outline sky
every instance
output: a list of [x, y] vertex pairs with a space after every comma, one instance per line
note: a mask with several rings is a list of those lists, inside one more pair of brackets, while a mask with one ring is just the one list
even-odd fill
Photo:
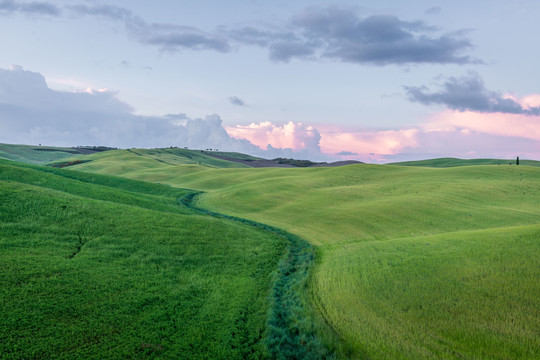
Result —
[[540, 32], [540, 3], [536, 0], [373, 1], [241, 0], [219, 1], [200, 0], [32, 1], [0, 0], [0, 142], [59, 146], [102, 145], [122, 148], [137, 147], [151, 148], [172, 146], [242, 152], [266, 158], [291, 157], [317, 161], [354, 160], [376, 163], [443, 157], [540, 159], [540, 48], [536, 37]]

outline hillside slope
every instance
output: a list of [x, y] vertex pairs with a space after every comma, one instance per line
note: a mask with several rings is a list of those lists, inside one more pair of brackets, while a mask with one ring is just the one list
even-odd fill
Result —
[[[438, 158], [436, 159], [421, 160], [415, 161], [410, 161], [391, 163], [388, 165], [412, 166], [435, 167], [451, 167], [466, 166], [489, 165], [516, 165], [516, 159], [509, 160], [501, 159], [469, 159], [447, 158]], [[531, 166], [540, 166], [540, 161], [532, 160], [520, 160], [520, 165]]]
[[285, 246], [281, 238], [229, 220], [202, 216], [178, 203], [178, 199], [187, 193], [182, 189], [101, 175], [26, 165], [0, 159], [0, 289], [0, 337], [2, 341], [2, 357], [13, 359], [43, 358], [92, 359], [158, 358], [162, 359], [263, 358], [268, 355], [264, 341], [272, 277]]
[[[177, 165], [200, 165], [204, 167], [223, 168], [248, 168], [250, 167], [236, 162], [218, 159], [199, 150], [191, 150], [176, 148], [168, 148], [166, 149], [123, 149], [88, 155], [83, 157], [79, 156], [63, 159], [61, 163], [80, 160], [85, 160], [84, 166], [80, 169], [87, 169], [91, 171], [98, 170], [105, 173], [112, 174], [147, 170], [162, 169], [172, 172]], [[57, 163], [53, 162], [49, 164], [53, 166]]]
[[[400, 359], [465, 358], [488, 359], [530, 359], [540, 356], [540, 314], [536, 305], [540, 294], [540, 219], [540, 168], [527, 166], [472, 166], [437, 169], [422, 167], [367, 165], [353, 165], [336, 168], [281, 169], [213, 169], [181, 165], [172, 173], [163, 168], [116, 173], [122, 175], [206, 191], [199, 202], [203, 207], [281, 227], [303, 237], [317, 246], [317, 267], [309, 285], [313, 304], [321, 316], [320, 325], [343, 358]], [[100, 169], [96, 161], [93, 171], [109, 171], [110, 167]]]
[[101, 147], [82, 147], [70, 148], [62, 147], [40, 146], [19, 145], [7, 144], [0, 144], [0, 159], [4, 159], [33, 164], [44, 164], [75, 156], [79, 156], [109, 150], [111, 148]]

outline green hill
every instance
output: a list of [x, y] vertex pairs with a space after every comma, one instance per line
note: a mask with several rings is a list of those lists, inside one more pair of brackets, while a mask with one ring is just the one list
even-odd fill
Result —
[[246, 168], [250, 166], [214, 157], [218, 156], [247, 161], [259, 160], [259, 158], [240, 153], [207, 151], [176, 148], [150, 149], [130, 149], [124, 150], [97, 146], [74, 147], [70, 148], [62, 147], [39, 146], [0, 144], [0, 158], [24, 163], [46, 165], [57, 167], [65, 167], [97, 160], [101, 162], [100, 167], [105, 166], [108, 159], [113, 159], [113, 162], [121, 161], [132, 164], [139, 163], [138, 167], [153, 167], [167, 165], [172, 166], [189, 164], [225, 168]]
[[[85, 169], [91, 171], [97, 170], [104, 173], [112, 174], [160, 169], [172, 172], [179, 165], [200, 165], [204, 167], [225, 168], [248, 168], [249, 166], [226, 160], [218, 159], [199, 150], [191, 150], [176, 148], [168, 148], [164, 149], [127, 149], [117, 150], [82, 156], [76, 156], [64, 159], [62, 162], [67, 162], [81, 160], [85, 162], [85, 167], [80, 169]], [[55, 166], [55, 161], [47, 165]]]
[[282, 238], [230, 220], [204, 216], [182, 205], [178, 200], [190, 192], [177, 188], [102, 175], [35, 166], [0, 160], [0, 333], [2, 358], [17, 359], [43, 358], [90, 359], [158, 358], [162, 359], [261, 358], [268, 356], [266, 322], [271, 304], [269, 295], [274, 279], [272, 275], [286, 247]]
[[[523, 160], [520, 166], [477, 166], [498, 163], [498, 160], [482, 159], [477, 160], [437, 159], [413, 163], [420, 166], [372, 165], [353, 165], [334, 168], [249, 168], [184, 149], [129, 149], [85, 155], [91, 161], [73, 165], [64, 170], [16, 166], [40, 172], [33, 177], [29, 174], [12, 176], [3, 186], [13, 186], [2, 193], [26, 195], [27, 185], [51, 192], [51, 182], [43, 174], [79, 181], [93, 186], [75, 193], [65, 181], [46, 197], [55, 200], [57, 191], [89, 201], [97, 201], [105, 220], [90, 211], [70, 218], [70, 222], [86, 218], [93, 224], [107, 224], [119, 210], [109, 211], [108, 206], [135, 207], [139, 211], [174, 214], [176, 225], [190, 229], [191, 223], [205, 226], [207, 219], [176, 202], [188, 188], [206, 192], [198, 197], [197, 205], [203, 208], [288, 230], [313, 244], [316, 249], [316, 266], [304, 287], [284, 285], [285, 290], [308, 294], [313, 318], [290, 323], [287, 328], [294, 333], [309, 323], [315, 324], [318, 333], [339, 358], [402, 359], [532, 359], [540, 356], [540, 316], [537, 305], [540, 288], [540, 169]], [[22, 200], [5, 200], [6, 214], [24, 214], [14, 228], [38, 234], [43, 226], [48, 231], [47, 244], [62, 237], [50, 227], [56, 220], [54, 207], [43, 206], [38, 193], [34, 192]], [[254, 251], [243, 256], [266, 264], [265, 275], [250, 283], [253, 288], [269, 288], [268, 275], [277, 265], [275, 255], [284, 249], [283, 240], [264, 240], [268, 256], [257, 260]], [[225, 219], [212, 219], [210, 223], [222, 221], [204, 247], [193, 252], [210, 258], [213, 245], [221, 235], [221, 226], [240, 226]], [[133, 223], [142, 231], [146, 219], [157, 219], [147, 213], [138, 217], [132, 214], [116, 237], [120, 239]], [[71, 229], [71, 253], [75, 259], [90, 248]], [[252, 247], [259, 243], [262, 235], [252, 228], [243, 229]], [[275, 300], [257, 308], [272, 306], [287, 310], [298, 306]], [[233, 348], [222, 347], [208, 355], [224, 354], [243, 357]], [[227, 320], [213, 319], [219, 328], [227, 329], [235, 315], [230, 315]], [[266, 355], [260, 340], [252, 342], [257, 354]], [[26, 228], [24, 224], [33, 224], [33, 213], [42, 217], [40, 225]], [[241, 278], [258, 266], [253, 263], [237, 275]], [[98, 175], [99, 173], [147, 181], [143, 182]], [[263, 319], [254, 309], [246, 319]], [[201, 230], [195, 230], [184, 237], [197, 239]], [[25, 203], [36, 204], [22, 209], [8, 207]], [[191, 343], [207, 343], [203, 338], [191, 337]], [[216, 290], [227, 298], [228, 290], [218, 286]], [[281, 264], [281, 272], [295, 274]], [[101, 205], [108, 198], [114, 199], [113, 204]], [[16, 179], [33, 179], [29, 185]], [[163, 251], [172, 244], [163, 241]], [[230, 249], [232, 258], [241, 254]], [[219, 275], [210, 271], [209, 280]], [[114, 269], [104, 267], [102, 275]], [[221, 341], [229, 335], [213, 337]], [[149, 348], [147, 354], [160, 355]], [[16, 268], [16, 274], [29, 270]], [[172, 348], [179, 339], [168, 342]], [[279, 344], [287, 343], [287, 334]]]
[[[515, 165], [516, 159], [509, 160], [499, 159], [469, 159], [447, 158], [438, 158], [436, 159], [421, 160], [415, 161], [410, 161], [391, 163], [388, 165], [412, 166], [435, 167], [454, 167], [463, 166], [486, 165]], [[532, 160], [520, 160], [520, 165], [531, 166], [540, 166], [540, 161]]]
[[435, 168], [380, 165], [354, 165], [335, 168], [308, 168], [214, 169], [188, 165], [178, 166], [173, 173], [165, 167], [145, 168], [133, 170], [108, 165], [101, 168], [98, 161], [74, 166], [81, 169], [102, 172], [114, 170], [115, 174], [206, 191], [198, 201], [202, 207], [280, 227], [300, 236], [316, 245], [317, 261], [315, 271], [308, 285], [312, 304], [320, 329], [342, 358], [399, 359], [467, 358], [484, 359], [530, 359], [540, 356], [540, 314], [536, 305], [540, 294], [540, 196], [540, 168], [528, 166], [465, 166], [439, 169]]
[[104, 151], [110, 150], [112, 148], [91, 146], [70, 148], [62, 147], [38, 146], [4, 144], [0, 144], [0, 158], [21, 162], [33, 164], [43, 164], [57, 161], [61, 159]]

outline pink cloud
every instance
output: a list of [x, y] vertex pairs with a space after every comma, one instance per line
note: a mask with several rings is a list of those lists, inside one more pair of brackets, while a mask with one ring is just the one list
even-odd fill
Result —
[[454, 129], [459, 128], [495, 135], [519, 137], [540, 141], [540, 116], [523, 115], [519, 114], [487, 113], [479, 113], [468, 111], [463, 112], [453, 111], [446, 111], [436, 115], [427, 123], [423, 127], [425, 132], [445, 130], [450, 131]]
[[287, 149], [291, 149], [295, 151], [306, 150], [318, 150], [320, 137], [318, 130], [311, 126], [307, 126], [300, 123], [294, 123], [291, 121], [282, 125], [277, 125], [267, 121], [256, 124], [256, 122], [245, 126], [241, 125], [231, 126], [226, 126], [225, 128], [229, 135], [238, 139], [246, 139], [263, 150], [267, 149], [269, 145], [275, 148]]
[[532, 94], [534, 95], [529, 95], [517, 100], [521, 105], [528, 108], [539, 107], [540, 105], [540, 94]]
[[355, 158], [363, 160], [372, 160], [375, 158], [381, 159], [381, 155], [388, 155], [395, 154], [408, 147], [414, 147], [418, 145], [417, 136], [419, 130], [414, 128], [395, 130], [384, 130], [378, 131], [374, 130], [364, 131], [353, 131], [345, 129], [331, 129], [327, 128], [321, 131], [321, 152], [328, 154], [337, 154], [344, 151], [359, 154], [354, 156], [348, 155], [342, 157], [347, 158]]
[[[227, 132], [234, 138], [245, 139], [262, 149], [290, 149], [297, 153], [318, 155], [322, 154], [334, 159], [353, 159], [371, 162], [385, 162], [394, 160], [415, 159], [434, 157], [459, 157], [468, 158], [479, 157], [512, 158], [517, 155], [534, 159], [540, 159], [540, 116], [528, 114], [487, 113], [448, 110], [435, 114], [423, 124], [417, 126], [386, 130], [366, 129], [357, 129], [333, 125], [308, 126], [301, 123], [289, 122], [283, 125], [277, 125], [270, 122], [254, 123], [244, 126], [239, 125], [226, 127]], [[511, 97], [525, 108], [534, 108], [540, 106], [540, 95], [534, 94], [519, 99]]]
[[270, 146], [274, 148], [298, 151], [306, 150], [314, 152], [321, 152], [334, 158], [349, 159], [358, 159], [366, 161], [376, 161], [382, 159], [381, 155], [395, 154], [407, 147], [413, 147], [417, 145], [416, 136], [419, 130], [415, 128], [395, 130], [376, 130], [362, 131], [333, 126], [320, 126], [316, 128], [298, 123], [289, 122], [283, 125], [277, 125], [270, 122], [262, 122], [257, 124], [253, 123], [244, 126], [240, 125], [225, 127], [230, 136], [239, 139], [245, 139], [264, 150]]

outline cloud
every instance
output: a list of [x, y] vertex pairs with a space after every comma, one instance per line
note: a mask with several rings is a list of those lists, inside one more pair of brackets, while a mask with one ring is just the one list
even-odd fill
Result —
[[34, 144], [38, 143], [67, 146], [89, 144], [122, 147], [148, 147], [185, 146], [192, 148], [204, 148], [209, 147], [227, 150], [248, 152], [259, 149], [248, 142], [231, 138], [223, 128], [221, 118], [217, 115], [209, 115], [203, 118], [193, 119], [181, 114], [171, 115], [160, 117], [135, 115], [131, 106], [117, 99], [116, 94], [110, 91], [88, 89], [75, 92], [64, 92], [51, 90], [41, 74], [24, 70], [20, 67], [15, 66], [10, 70], [0, 69], [0, 142]]
[[461, 54], [473, 48], [471, 41], [463, 36], [464, 31], [439, 34], [437, 29], [420, 21], [405, 21], [391, 15], [374, 15], [361, 18], [355, 8], [347, 7], [331, 6], [327, 7], [310, 7], [293, 17], [285, 28], [279, 30], [248, 27], [230, 32], [236, 41], [268, 48], [270, 59], [287, 62], [294, 58], [323, 59], [332, 59], [349, 63], [380, 65], [421, 63], [456, 64], [478, 63], [479, 60]]
[[182, 50], [212, 50], [220, 52], [227, 52], [231, 49], [227, 39], [217, 33], [209, 33], [194, 27], [174, 24], [149, 23], [140, 17], [133, 14], [131, 10], [121, 7], [106, 5], [75, 5], [67, 7], [73, 12], [82, 16], [98, 16], [123, 23], [130, 36], [144, 44], [157, 46], [163, 51], [174, 52]]
[[408, 147], [397, 153], [393, 154], [387, 154], [380, 157], [382, 162], [402, 161], [445, 157], [470, 158], [489, 158], [512, 159], [517, 156], [530, 159], [540, 159], [540, 151], [539, 142], [537, 141], [516, 136], [496, 135], [478, 131], [474, 131], [467, 127], [454, 127], [456, 128], [441, 129], [434, 131], [420, 131], [417, 135], [417, 147]]
[[440, 13], [441, 11], [441, 6], [436, 6], [428, 8], [425, 12], [425, 14], [430, 15], [436, 15]]
[[39, 15], [60, 16], [61, 12], [60, 8], [53, 4], [45, 2], [22, 2], [10, 0], [0, 1], [0, 14], [8, 14], [21, 13], [31, 15]]
[[455, 111], [447, 111], [439, 113], [424, 125], [426, 131], [434, 131], [462, 129], [467, 129], [472, 132], [479, 132], [499, 136], [518, 137], [524, 139], [528, 139], [540, 142], [540, 115], [535, 115], [492, 113], [482, 113], [470, 111], [465, 111], [461, 112]]
[[[445, 157], [474, 158], [514, 158], [518, 156], [531, 159], [540, 159], [540, 117], [516, 114], [506, 115], [500, 114], [447, 111], [435, 115], [425, 123], [415, 127], [387, 130], [364, 129], [358, 130], [328, 126], [319, 128], [321, 135], [320, 145], [322, 153], [337, 155], [344, 159], [354, 159], [369, 162], [387, 163], [386, 162]], [[354, 151], [357, 155], [348, 155]]]
[[72, 11], [81, 15], [91, 15], [100, 16], [114, 20], [129, 21], [134, 21], [135, 17], [132, 12], [132, 11], [126, 8], [108, 5], [97, 5], [91, 6], [78, 4], [76, 5], [68, 6], [68, 9]]
[[438, 104], [444, 105], [451, 109], [461, 111], [471, 111], [485, 113], [496, 113], [494, 112], [513, 114], [540, 115], [540, 107], [536, 106], [524, 106], [513, 98], [508, 96], [504, 96], [500, 93], [486, 89], [484, 82], [478, 73], [470, 71], [467, 74], [459, 78], [453, 77], [448, 78], [441, 86], [443, 88], [437, 92], [429, 92], [428, 88], [424, 86], [418, 87], [405, 87], [408, 99], [413, 102], [418, 102], [425, 105]]
[[10, 70], [0, 69], [0, 142], [28, 144], [43, 144], [61, 146], [92, 145], [103, 145], [123, 148], [138, 147], [149, 148], [175, 146], [197, 149], [211, 148], [246, 153], [262, 157], [284, 157], [325, 158], [318, 148], [319, 136], [315, 129], [298, 125], [287, 126], [283, 128], [304, 139], [296, 142], [261, 148], [247, 140], [233, 137], [225, 130], [221, 116], [214, 114], [199, 118], [191, 118], [184, 113], [170, 114], [163, 116], [142, 116], [133, 114], [132, 107], [116, 98], [116, 93], [103, 89], [87, 89], [74, 92], [55, 91], [49, 88], [44, 77], [38, 73], [24, 70], [21, 66], [12, 66]]
[[[330, 59], [348, 63], [378, 65], [427, 63], [434, 64], [467, 64], [481, 62], [466, 54], [473, 47], [464, 30], [442, 33], [437, 28], [427, 25], [421, 21], [406, 21], [391, 15], [375, 15], [364, 17], [360, 16], [356, 8], [347, 6], [309, 7], [292, 17], [281, 25], [267, 26], [254, 25], [235, 27], [219, 26], [212, 31], [207, 31], [194, 26], [179, 24], [151, 23], [126, 8], [108, 5], [96, 5], [76, 4], [64, 8], [68, 12], [79, 16], [98, 17], [123, 24], [130, 37], [142, 44], [156, 46], [162, 51], [173, 52], [191, 50], [197, 51], [206, 50], [227, 53], [243, 45], [259, 46], [267, 50], [270, 59], [277, 62], [287, 62], [293, 59], [322, 60]], [[61, 12], [60, 8], [49, 3], [39, 2], [24, 3], [12, 1], [2, 1], [0, 5], [0, 11], [9, 14], [17, 12], [38, 13], [58, 16]]]
[[267, 121], [259, 123], [252, 123], [246, 126], [240, 125], [226, 127], [227, 132], [233, 137], [241, 139], [246, 139], [257, 146], [261, 149], [266, 149], [270, 146], [274, 148], [290, 149], [294, 151], [307, 151], [315, 154], [320, 152], [319, 142], [321, 137], [317, 129], [311, 126], [307, 126], [300, 123], [295, 123], [291, 121], [282, 125], [277, 125]]
[[339, 155], [345, 158], [351, 158], [350, 154], [344, 155], [344, 153], [358, 153], [357, 158], [366, 161], [382, 161], [385, 155], [391, 155], [399, 153], [407, 148], [413, 148], [418, 146], [417, 137], [419, 129], [413, 128], [389, 130], [363, 129], [359, 130], [331, 127], [321, 127], [321, 139], [320, 146], [323, 153]]
[[234, 105], [239, 106], [245, 106], [245, 102], [241, 99], [239, 97], [233, 96], [231, 97], [229, 97], [229, 102]]
[[[384, 162], [439, 157], [487, 157], [512, 158], [516, 156], [540, 159], [540, 115], [512, 113], [448, 110], [435, 114], [422, 125], [397, 129], [354, 129], [330, 125], [311, 126], [291, 121], [285, 124], [274, 124], [270, 122], [253, 123], [246, 125], [224, 126], [221, 117], [215, 114], [199, 118], [192, 118], [182, 113], [170, 114], [162, 116], [146, 116], [134, 115], [131, 106], [117, 99], [117, 94], [106, 89], [87, 89], [76, 92], [64, 92], [51, 90], [41, 74], [25, 70], [18, 66], [14, 66], [9, 70], [0, 69], [0, 142], [65, 146], [86, 145], [104, 145], [124, 148], [135, 147], [149, 148], [174, 146], [187, 147], [194, 149], [217, 148], [224, 151], [236, 151], [266, 158], [289, 157], [323, 161], [342, 159], [353, 159], [370, 162]], [[524, 108], [540, 107], [540, 93], [513, 100]]]

